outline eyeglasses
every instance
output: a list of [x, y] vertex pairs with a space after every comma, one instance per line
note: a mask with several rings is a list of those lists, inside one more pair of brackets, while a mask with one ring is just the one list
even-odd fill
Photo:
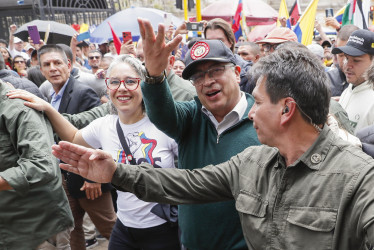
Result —
[[24, 61], [14, 61], [14, 63], [21, 63], [22, 64], [26, 62]]
[[216, 66], [211, 68], [206, 71], [200, 72], [193, 75], [189, 78], [189, 79], [194, 86], [198, 86], [202, 85], [205, 81], [205, 75], [208, 74], [209, 78], [211, 78], [215, 80], [219, 79], [223, 74], [227, 66], [228, 67], [235, 67], [235, 65], [231, 64], [226, 64], [228, 65], [224, 65]]
[[99, 59], [102, 57], [98, 56], [89, 56], [91, 57], [87, 57], [91, 60], [95, 59]]
[[264, 52], [268, 52], [271, 51], [272, 47], [274, 51], [278, 46], [280, 44], [262, 44], [262, 46], [264, 50]]
[[120, 80], [116, 79], [106, 78], [105, 81], [108, 89], [115, 90], [116, 90], [120, 87], [121, 83], [123, 84], [125, 88], [129, 91], [133, 91], [137, 89], [141, 80], [140, 78], [127, 78], [124, 80]]

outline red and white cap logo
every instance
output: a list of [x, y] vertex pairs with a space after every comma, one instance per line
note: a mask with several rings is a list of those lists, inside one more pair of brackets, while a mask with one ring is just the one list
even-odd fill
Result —
[[196, 42], [193, 46], [191, 50], [191, 57], [193, 60], [197, 60], [198, 59], [203, 58], [208, 54], [210, 50], [209, 45], [205, 42]]

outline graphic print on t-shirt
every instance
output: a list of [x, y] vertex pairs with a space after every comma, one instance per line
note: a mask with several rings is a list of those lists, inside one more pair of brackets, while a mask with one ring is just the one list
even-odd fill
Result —
[[[132, 132], [134, 133], [129, 133], [125, 135], [128, 146], [137, 164], [139, 164], [143, 162], [147, 162], [151, 164], [156, 167], [160, 167], [155, 164], [157, 160], [160, 161], [160, 157], [154, 157], [153, 152], [158, 142], [154, 139], [147, 138], [144, 132]], [[119, 149], [117, 155], [117, 162], [124, 163], [128, 163], [126, 154], [123, 149]]]

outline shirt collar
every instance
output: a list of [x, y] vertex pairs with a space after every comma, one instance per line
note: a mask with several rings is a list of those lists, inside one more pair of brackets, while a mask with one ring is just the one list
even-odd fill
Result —
[[69, 77], [68, 79], [58, 93], [57, 95], [53, 88], [51, 88], [50, 93], [51, 100], [54, 100], [52, 99], [56, 96], [60, 96], [61, 98], [65, 90], [69, 80]]
[[[232, 113], [236, 113], [238, 115], [239, 119], [240, 120], [244, 115], [247, 108], [248, 104], [245, 93], [241, 91], [241, 93], [240, 91], [241, 97], [239, 101], [233, 109], [227, 114], [225, 116], [223, 120]], [[204, 106], [202, 104], [202, 109], [201, 107], [202, 112], [206, 114], [207, 116], [211, 118], [211, 117], [215, 119], [213, 114]]]
[[330, 149], [333, 142], [334, 136], [333, 132], [331, 131], [327, 125], [324, 125], [324, 126], [318, 137], [311, 147], [295, 162], [289, 167], [294, 166], [295, 166], [301, 162], [305, 164], [308, 167], [313, 170], [319, 170]]

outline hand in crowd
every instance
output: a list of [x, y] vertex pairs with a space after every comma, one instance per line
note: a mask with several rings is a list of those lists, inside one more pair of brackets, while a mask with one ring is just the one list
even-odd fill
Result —
[[321, 26], [321, 25], [318, 20], [315, 20], [315, 25], [314, 26], [318, 32], [319, 31], [320, 31], [322, 27]]
[[128, 42], [122, 44], [121, 47], [120, 54], [130, 54], [136, 56], [135, 48], [133, 43], [132, 40], [131, 40], [127, 41]]
[[22, 99], [26, 101], [24, 104], [24, 105], [37, 110], [40, 111], [45, 111], [50, 105], [49, 103], [45, 101], [31, 93], [25, 90], [17, 89], [13, 90], [10, 90], [7, 94], [8, 98], [13, 99], [18, 98]]
[[11, 26], [10, 24], [9, 30], [11, 34], [14, 34], [17, 29], [17, 25], [16, 24], [12, 24]]
[[85, 178], [94, 181], [98, 183], [107, 183], [111, 182], [112, 177], [117, 167], [110, 153], [105, 152], [101, 150], [88, 148], [75, 144], [64, 141], [60, 141], [58, 145], [52, 145], [52, 151], [53, 155], [58, 158], [65, 162], [60, 164], [61, 169], [80, 175]]
[[34, 44], [33, 40], [29, 37], [28, 38], [28, 43], [37, 50], [39, 50], [41, 46], [42, 48], [43, 44], [44, 46], [45, 44], [43, 40], [39, 40], [39, 44]]
[[157, 36], [155, 36], [152, 26], [149, 20], [138, 18], [139, 27], [143, 43], [143, 47], [145, 59], [145, 66], [150, 76], [157, 76], [161, 75], [166, 68], [168, 63], [168, 58], [170, 54], [178, 45], [182, 40], [182, 36], [178, 35], [166, 44], [165, 43], [165, 26], [159, 23]]
[[278, 19], [282, 27], [286, 27], [287, 25], [287, 21], [286, 17], [282, 17]]
[[175, 31], [174, 36], [177, 36], [179, 34], [183, 35], [184, 34], [188, 34], [187, 26], [186, 22], [183, 22], [180, 26], [179, 25]]
[[340, 25], [338, 21], [333, 17], [327, 17], [325, 21], [326, 26], [329, 26], [334, 28], [335, 29], [341, 28], [340, 27]]
[[78, 33], [77, 33], [73, 35], [71, 39], [70, 46], [70, 47], [74, 46], [74, 49], [79, 43], [79, 41], [77, 39]]
[[101, 196], [102, 194], [101, 188], [101, 184], [99, 183], [90, 183], [86, 181], [85, 181], [83, 185], [80, 190], [86, 192], [86, 196], [88, 200], [89, 199], [93, 200]]

